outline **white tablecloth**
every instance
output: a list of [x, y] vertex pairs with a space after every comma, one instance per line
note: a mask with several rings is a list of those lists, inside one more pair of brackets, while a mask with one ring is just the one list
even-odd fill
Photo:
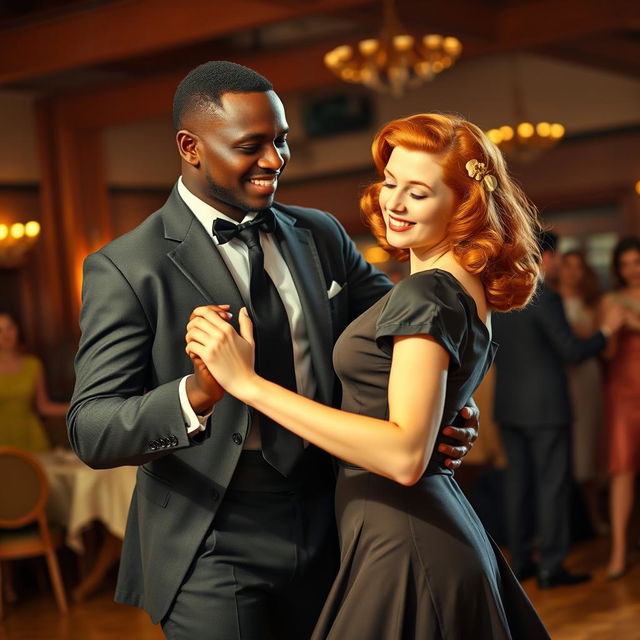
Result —
[[129, 506], [135, 483], [137, 467], [121, 467], [110, 469], [92, 469], [80, 461], [73, 452], [64, 449], [37, 455], [43, 467], [50, 483], [50, 494], [46, 512], [50, 520], [65, 527], [67, 531], [66, 544], [78, 553], [83, 553], [82, 532], [93, 520], [99, 520], [116, 537], [123, 539]]

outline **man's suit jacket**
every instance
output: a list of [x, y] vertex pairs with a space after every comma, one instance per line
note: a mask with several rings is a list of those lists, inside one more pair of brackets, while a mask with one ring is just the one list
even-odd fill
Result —
[[[187, 435], [178, 392], [179, 379], [193, 370], [185, 351], [185, 328], [194, 307], [209, 304], [231, 304], [235, 322], [243, 302], [235, 284], [209, 235], [174, 190], [165, 205], [136, 228], [88, 257], [85, 262], [81, 319], [82, 335], [76, 361], [76, 384], [68, 416], [68, 431], [73, 450], [89, 465], [97, 468], [140, 464], [124, 544], [116, 600], [146, 609], [155, 623], [164, 616], [223, 498], [241, 452], [241, 438], [245, 439], [250, 423], [249, 408], [228, 394], [217, 404], [208, 429], [193, 441]], [[320, 403], [334, 404], [339, 396], [332, 366], [332, 346], [344, 327], [389, 289], [390, 281], [364, 261], [340, 224], [327, 213], [305, 208], [274, 205], [280, 245], [296, 286], [304, 312]], [[327, 292], [335, 280], [343, 289], [329, 300]]]
[[493, 314], [493, 338], [499, 345], [495, 361], [496, 370], [494, 406], [494, 418], [497, 423], [522, 426], [557, 426], [570, 424], [572, 413], [565, 372], [565, 363], [575, 363], [597, 354], [606, 346], [605, 336], [599, 331], [587, 339], [580, 339], [575, 335], [567, 321], [560, 296], [543, 283], [540, 283], [533, 300], [523, 309], [506, 313]]

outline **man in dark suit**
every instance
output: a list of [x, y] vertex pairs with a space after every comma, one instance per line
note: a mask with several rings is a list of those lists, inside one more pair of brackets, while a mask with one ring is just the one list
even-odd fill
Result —
[[[286, 116], [281, 102], [266, 79], [248, 68], [225, 62], [210, 62], [195, 69], [179, 84], [174, 101], [174, 121], [182, 175], [165, 205], [136, 228], [85, 259], [81, 337], [76, 363], [77, 381], [68, 417], [69, 438], [76, 453], [92, 467], [140, 465], [127, 528], [116, 595], [117, 601], [144, 608], [171, 639], [224, 640], [256, 639], [301, 640], [309, 636], [337, 567], [335, 524], [333, 520], [333, 468], [327, 455], [254, 414], [234, 397], [223, 392], [200, 361], [191, 362], [185, 352], [185, 328], [194, 307], [209, 305], [235, 325], [238, 311], [246, 305], [261, 318], [265, 289], [278, 291], [268, 304], [273, 330], [261, 343], [271, 355], [261, 363], [276, 375], [289, 375], [296, 390], [329, 405], [339, 401], [331, 360], [332, 345], [345, 326], [388, 290], [391, 282], [363, 260], [340, 224], [326, 212], [273, 203], [279, 178], [289, 158]], [[461, 447], [440, 444], [440, 451], [459, 459], [475, 436], [476, 414], [468, 409], [466, 429], [449, 429]], [[254, 289], [258, 270], [263, 280], [262, 289]]]
[[[608, 336], [618, 329], [622, 321], [622, 315], [616, 310], [603, 320], [600, 330], [587, 339], [580, 339], [572, 331], [565, 315], [560, 296], [541, 280], [533, 300], [524, 309], [504, 314], [495, 314], [493, 320], [494, 338], [498, 344], [494, 406], [494, 419], [500, 426], [507, 457], [505, 488], [508, 545], [515, 574], [522, 580], [538, 573], [538, 583], [541, 588], [575, 584], [588, 580], [590, 575], [569, 573], [562, 564], [569, 551], [570, 537], [569, 527], [571, 479], [570, 454], [570, 426], [572, 414], [564, 365], [569, 362], [577, 362], [597, 354], [605, 348]], [[548, 278], [556, 274], [559, 266], [556, 251], [557, 235], [543, 231], [539, 237], [542, 275]], [[536, 532], [539, 557], [538, 566], [533, 561], [533, 542]]]

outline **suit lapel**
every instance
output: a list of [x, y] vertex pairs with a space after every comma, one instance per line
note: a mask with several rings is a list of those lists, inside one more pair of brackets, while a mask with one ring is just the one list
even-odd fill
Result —
[[327, 287], [318, 254], [316, 245], [310, 230], [296, 227], [294, 218], [274, 208], [273, 210], [279, 223], [277, 227], [277, 237], [285, 260], [289, 268], [302, 305], [309, 342], [315, 377], [318, 385], [318, 399], [327, 405], [333, 401], [334, 379], [332, 361], [333, 334], [330, 309], [326, 291]]
[[165, 228], [165, 238], [179, 242], [177, 246], [167, 253], [169, 258], [186, 278], [198, 291], [209, 304], [230, 304], [235, 318], [237, 318], [237, 312], [244, 304], [239, 291], [226, 265], [213, 241], [197, 219], [179, 196], [175, 187], [163, 212]]

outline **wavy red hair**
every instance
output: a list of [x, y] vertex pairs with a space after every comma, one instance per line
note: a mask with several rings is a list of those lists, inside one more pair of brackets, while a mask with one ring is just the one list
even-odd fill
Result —
[[[377, 134], [372, 145], [373, 158], [381, 179], [393, 149], [398, 146], [408, 149], [436, 154], [443, 169], [443, 182], [454, 192], [455, 202], [447, 230], [450, 247], [463, 268], [482, 279], [489, 305], [500, 312], [524, 306], [533, 293], [539, 272], [539, 253], [536, 241], [536, 232], [539, 227], [536, 209], [509, 175], [505, 162], [499, 150], [476, 125], [456, 116], [447, 114], [419, 114], [389, 122]], [[407, 261], [410, 251], [393, 247], [386, 241], [386, 228], [379, 203], [379, 196], [382, 180], [365, 188], [360, 203], [364, 218], [380, 245], [399, 261]], [[489, 173], [496, 178], [498, 185], [495, 191], [489, 193], [481, 183], [469, 177], [465, 165], [472, 158], [486, 164]]]

